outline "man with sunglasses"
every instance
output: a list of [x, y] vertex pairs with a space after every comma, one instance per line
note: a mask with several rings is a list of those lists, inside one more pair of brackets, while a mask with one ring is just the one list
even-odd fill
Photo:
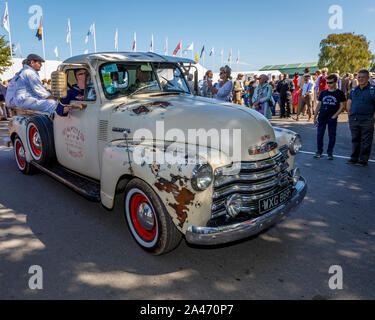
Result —
[[317, 158], [321, 158], [323, 151], [323, 144], [326, 127], [328, 126], [329, 142], [327, 151], [329, 160], [333, 160], [333, 151], [336, 141], [337, 121], [338, 117], [345, 108], [346, 106], [346, 98], [344, 92], [337, 87], [338, 83], [338, 76], [335, 74], [331, 74], [326, 78], [327, 80], [328, 89], [321, 92], [319, 96], [319, 100], [314, 117], [314, 124], [318, 123], [317, 136], [317, 152], [314, 157]]
[[74, 102], [73, 104], [70, 104], [71, 101], [84, 101], [84, 92], [86, 81], [86, 69], [78, 69], [74, 71], [77, 82], [77, 84], [74, 84], [71, 89], [68, 90], [66, 98], [61, 99], [56, 109], [56, 113], [61, 116], [64, 117], [68, 115], [71, 108], [76, 108], [83, 109], [83, 105], [78, 102]]

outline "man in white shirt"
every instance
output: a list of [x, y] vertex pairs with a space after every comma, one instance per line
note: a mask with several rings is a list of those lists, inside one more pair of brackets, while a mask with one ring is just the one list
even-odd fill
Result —
[[54, 113], [58, 103], [44, 87], [39, 77], [38, 73], [42, 67], [42, 63], [45, 62], [42, 58], [34, 54], [30, 54], [27, 58], [27, 64], [15, 78], [16, 84], [16, 91], [13, 100], [15, 104], [18, 108], [35, 110], [52, 114]]
[[309, 117], [308, 121], [310, 121], [312, 117], [312, 108], [313, 108], [312, 104], [314, 92], [314, 84], [311, 80], [311, 78], [310, 74], [305, 74], [304, 77], [304, 82], [302, 88], [302, 93], [301, 97], [302, 99], [301, 108], [298, 113], [295, 119], [293, 120], [299, 121], [300, 114], [305, 112], [304, 111], [306, 106], [307, 106], [307, 112]]

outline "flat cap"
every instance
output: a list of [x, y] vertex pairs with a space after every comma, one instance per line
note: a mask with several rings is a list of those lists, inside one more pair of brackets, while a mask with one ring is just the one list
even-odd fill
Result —
[[28, 54], [27, 60], [30, 61], [38, 61], [45, 62], [45, 60], [41, 57], [35, 54], [30, 54], [29, 56]]

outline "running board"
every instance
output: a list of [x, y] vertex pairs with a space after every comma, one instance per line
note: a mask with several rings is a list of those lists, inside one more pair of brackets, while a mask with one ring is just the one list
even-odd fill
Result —
[[38, 169], [48, 175], [67, 186], [79, 194], [91, 201], [100, 202], [100, 182], [86, 177], [71, 171], [58, 164], [52, 164], [45, 167], [39, 164], [34, 161], [31, 161], [31, 164]]

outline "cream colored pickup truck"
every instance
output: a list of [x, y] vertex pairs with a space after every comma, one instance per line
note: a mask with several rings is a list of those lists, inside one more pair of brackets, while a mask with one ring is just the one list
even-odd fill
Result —
[[188, 59], [163, 56], [153, 53], [101, 53], [73, 57], [65, 61], [53, 75], [52, 94], [60, 100], [77, 82], [74, 72], [81, 68], [86, 71], [84, 92], [79, 102], [84, 105], [83, 110], [73, 109], [67, 117], [43, 114], [29, 110], [17, 110], [17, 115], [11, 120], [9, 129], [17, 166], [22, 173], [28, 174], [37, 169], [65, 184], [90, 200], [101, 202], [108, 209], [114, 208], [115, 202], [120, 203], [132, 236], [141, 247], [156, 256], [175, 249], [183, 237], [191, 244], [206, 245], [222, 244], [255, 235], [273, 225], [301, 203], [306, 193], [306, 183], [298, 168], [294, 168], [294, 159], [301, 147], [301, 136], [291, 131], [272, 127], [269, 121], [259, 113], [246, 107], [200, 97], [192, 93], [185, 79], [188, 73], [195, 73], [195, 91], [197, 87], [195, 62]]

